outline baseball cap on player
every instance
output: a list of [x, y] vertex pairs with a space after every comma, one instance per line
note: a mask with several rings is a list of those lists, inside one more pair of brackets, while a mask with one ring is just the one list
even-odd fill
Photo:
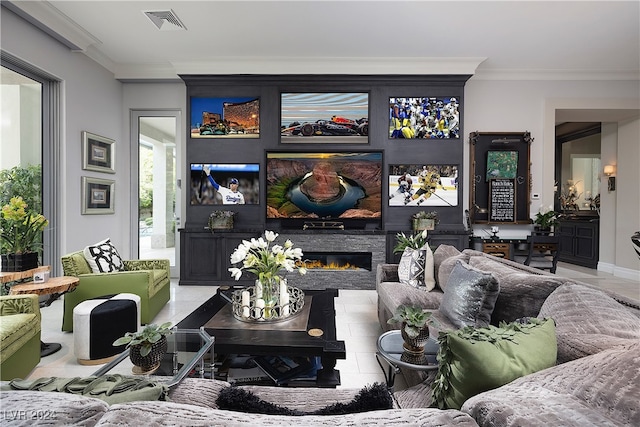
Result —
[[229, 182], [231, 183], [229, 184], [239, 184], [239, 183], [238, 179], [235, 178], [231, 178]]

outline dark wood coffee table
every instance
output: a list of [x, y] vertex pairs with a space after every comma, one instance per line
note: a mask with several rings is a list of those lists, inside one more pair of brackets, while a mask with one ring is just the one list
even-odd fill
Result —
[[251, 324], [236, 320], [222, 328], [214, 328], [205, 326], [220, 310], [225, 309], [229, 302], [221, 293], [228, 293], [240, 288], [221, 287], [215, 295], [178, 324], [178, 328], [196, 329], [204, 325], [207, 333], [215, 338], [215, 353], [219, 355], [240, 354], [282, 356], [297, 356], [320, 357], [323, 368], [317, 374], [316, 387], [335, 387], [340, 384], [340, 373], [335, 368], [337, 359], [346, 359], [346, 350], [344, 341], [336, 340], [336, 324], [334, 298], [338, 295], [338, 291], [334, 289], [319, 291], [305, 291], [305, 295], [311, 297], [310, 308], [305, 330], [288, 330], [284, 327], [276, 327], [272, 330], [262, 330], [251, 328]]

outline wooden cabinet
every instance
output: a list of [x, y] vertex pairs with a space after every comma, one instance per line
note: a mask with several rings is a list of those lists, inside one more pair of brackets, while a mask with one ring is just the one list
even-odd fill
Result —
[[[206, 230], [195, 230], [181, 229], [180, 262], [180, 285], [232, 285], [235, 281], [228, 271], [230, 264], [230, 256], [243, 239], [248, 239], [259, 237], [260, 233], [256, 232], [218, 232], [212, 233]], [[243, 274], [239, 282], [254, 280], [249, 274]]]
[[565, 219], [560, 221], [559, 226], [560, 242], [559, 261], [565, 262], [592, 268], [597, 268], [599, 257], [599, 219], [581, 220], [569, 220]]

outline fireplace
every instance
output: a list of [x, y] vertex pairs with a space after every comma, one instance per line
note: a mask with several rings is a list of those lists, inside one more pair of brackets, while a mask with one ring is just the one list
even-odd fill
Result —
[[375, 289], [375, 282], [376, 266], [380, 263], [384, 263], [386, 255], [386, 240], [384, 232], [351, 231], [296, 231], [289, 230], [281, 233], [280, 238], [290, 240], [303, 250], [303, 259], [308, 260], [307, 264], [308, 272], [304, 275], [291, 274], [287, 276], [290, 284], [305, 290], [318, 290], [331, 288], [344, 289]]
[[329, 252], [319, 251], [304, 251], [305, 267], [309, 270], [321, 269], [326, 270], [372, 270], [372, 256], [371, 252], [355, 252], [333, 251]]

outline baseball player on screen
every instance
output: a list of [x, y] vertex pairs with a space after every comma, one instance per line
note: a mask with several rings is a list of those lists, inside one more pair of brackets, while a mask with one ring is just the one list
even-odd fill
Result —
[[222, 198], [223, 204], [245, 204], [245, 200], [243, 194], [238, 191], [239, 183], [238, 179], [232, 177], [229, 181], [229, 188], [219, 185], [210, 174], [210, 168], [204, 164], [203, 168], [208, 178], [215, 190], [219, 192]]

